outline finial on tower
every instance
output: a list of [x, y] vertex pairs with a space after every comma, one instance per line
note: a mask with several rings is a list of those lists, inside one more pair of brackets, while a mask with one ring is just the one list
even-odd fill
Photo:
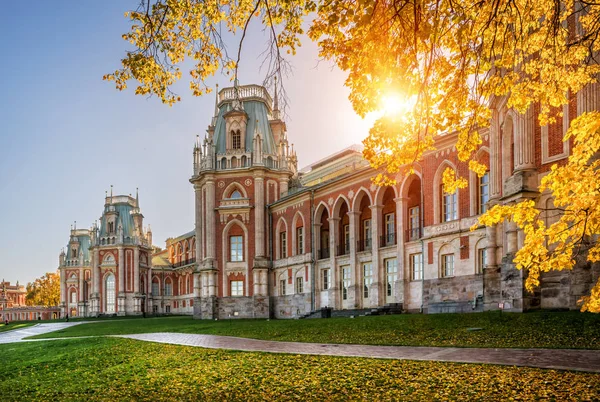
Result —
[[76, 219], [74, 222], [74, 228], [76, 231]]
[[113, 199], [113, 186], [111, 183], [110, 188], [110, 201], [112, 205]]
[[274, 79], [274, 99], [273, 112], [273, 116], [275, 119], [279, 119], [279, 110], [278, 101], [277, 82], [277, 76], [275, 76]]
[[139, 209], [139, 189], [140, 188], [136, 187], [136, 205]]

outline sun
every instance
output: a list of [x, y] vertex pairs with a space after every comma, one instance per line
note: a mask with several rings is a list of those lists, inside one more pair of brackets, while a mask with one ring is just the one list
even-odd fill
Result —
[[381, 98], [381, 109], [384, 114], [390, 116], [400, 116], [406, 114], [411, 111], [414, 107], [416, 103], [416, 96], [407, 97], [407, 96], [396, 93], [388, 93]]

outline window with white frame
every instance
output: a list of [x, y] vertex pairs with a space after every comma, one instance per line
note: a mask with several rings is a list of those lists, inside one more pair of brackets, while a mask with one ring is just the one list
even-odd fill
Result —
[[279, 282], [279, 294], [281, 295], [285, 295], [286, 293], [286, 281], [285, 279], [281, 279]]
[[441, 261], [442, 265], [441, 269], [442, 277], [450, 277], [454, 276], [454, 254], [443, 254], [445, 255], [441, 255]]
[[331, 284], [331, 273], [330, 269], [323, 269], [322, 272], [322, 288], [323, 290], [327, 290], [330, 288]]
[[409, 258], [411, 270], [411, 274], [412, 280], [422, 280], [423, 278], [423, 261], [422, 254], [420, 253], [410, 254]]
[[158, 296], [160, 292], [160, 287], [158, 281], [153, 281], [152, 284], [152, 295], [154, 296]]
[[414, 240], [420, 238], [420, 207], [416, 206], [409, 209], [409, 240]]
[[364, 247], [367, 248], [371, 247], [371, 219], [367, 219], [363, 221], [363, 231]]
[[387, 245], [394, 244], [395, 240], [395, 215], [394, 213], [390, 213], [385, 215], [385, 245]]
[[105, 280], [105, 313], [115, 313], [115, 277], [113, 274], [109, 274]]
[[397, 277], [397, 262], [396, 258], [391, 258], [384, 261], [386, 270], [386, 296], [391, 297], [394, 293], [393, 287]]
[[230, 236], [230, 262], [238, 262], [243, 261], [243, 238], [240, 234], [235, 236]]
[[363, 298], [367, 298], [369, 297], [370, 287], [372, 283], [372, 279], [373, 273], [372, 265], [369, 261], [369, 263], [364, 263], [363, 266]]
[[[443, 192], [442, 201], [442, 221], [447, 222], [452, 221], [457, 219], [457, 199], [458, 189], [452, 194]], [[443, 184], [442, 186], [442, 192], [443, 190]]]
[[234, 280], [230, 282], [230, 296], [234, 297], [237, 296], [243, 296], [243, 281], [241, 280]]
[[71, 303], [76, 303], [77, 301], [77, 297], [76, 297], [77, 295], [75, 290], [72, 290], [71, 293]]
[[349, 253], [350, 247], [350, 226], [348, 225], [344, 225], [344, 246], [343, 244], [344, 249], [344, 253]]
[[280, 233], [280, 258], [286, 258], [287, 256], [287, 234], [285, 231]]
[[351, 281], [350, 272], [350, 267], [348, 266], [344, 266], [346, 267], [341, 267], [342, 275], [342, 299], [347, 301], [348, 297], [348, 292], [350, 285]]
[[164, 294], [166, 296], [172, 296], [172, 284], [170, 280], [166, 280], [168, 281], [165, 281]]
[[486, 172], [483, 176], [479, 178], [479, 192], [478, 207], [479, 205], [478, 212], [481, 214], [487, 212], [487, 203], [489, 200], [489, 172]]
[[485, 248], [479, 248], [478, 251], [477, 268], [475, 273], [480, 274], [484, 271], [483, 270], [487, 264], [487, 249]]
[[300, 277], [296, 277], [296, 293], [300, 293], [299, 294], [304, 292], [303, 285], [304, 282], [303, 277], [299, 276]]
[[297, 253], [298, 255], [304, 254], [304, 238], [303, 227], [298, 227], [296, 230]]
[[166, 305], [168, 306], [165, 306], [165, 311], [166, 313], [170, 313], [171, 312], [171, 308], [170, 305]]

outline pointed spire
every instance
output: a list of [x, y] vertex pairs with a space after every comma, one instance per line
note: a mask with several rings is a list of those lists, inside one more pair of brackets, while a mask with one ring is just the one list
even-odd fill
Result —
[[217, 82], [216, 87], [215, 104], [214, 116], [216, 117], [218, 114], [218, 106], [219, 90], [219, 86]]
[[279, 110], [278, 101], [277, 82], [277, 76], [275, 76], [274, 79], [274, 96], [273, 115], [274, 119], [279, 119]]
[[110, 190], [110, 202], [112, 205], [113, 201], [113, 186], [111, 183]]
[[139, 208], [139, 188], [136, 187], [136, 207]]
[[75, 231], [77, 227], [76, 225], [77, 223], [75, 219], [74, 223], [74, 227]]

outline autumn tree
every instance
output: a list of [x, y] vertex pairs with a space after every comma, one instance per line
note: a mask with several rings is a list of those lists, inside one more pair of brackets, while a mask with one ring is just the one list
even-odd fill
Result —
[[[411, 105], [401, 113], [385, 113], [374, 125], [365, 141], [364, 156], [380, 173], [375, 180], [380, 184], [391, 184], [398, 175], [408, 173], [424, 153], [433, 149], [436, 136], [448, 132], [456, 132], [458, 157], [480, 176], [488, 169], [472, 157], [482, 143], [480, 130], [489, 126], [493, 107], [498, 99], [505, 99], [508, 106], [523, 114], [535, 106], [540, 124], [549, 124], [561, 116], [557, 111], [580, 91], [596, 82], [600, 69], [597, 63], [600, 26], [600, 4], [592, 1], [554, 0], [375, 0], [285, 1], [267, 0], [209, 1], [143, 0], [137, 10], [125, 14], [133, 23], [131, 31], [122, 36], [135, 47], [122, 61], [122, 67], [103, 78], [115, 82], [118, 89], [125, 90], [129, 81], [137, 81], [136, 94], [155, 95], [170, 106], [180, 99], [170, 88], [182, 77], [181, 64], [187, 57], [195, 64], [189, 72], [190, 88], [195, 96], [210, 92], [205, 80], [220, 70], [235, 78], [240, 64], [240, 52], [248, 25], [252, 18], [259, 20], [271, 35], [267, 76], [280, 75], [287, 54], [294, 54], [305, 34], [319, 45], [321, 56], [335, 62], [340, 69], [348, 72], [347, 84], [354, 109], [361, 116], [378, 109], [392, 96], [401, 97]], [[496, 205], [480, 218], [481, 224], [494, 225], [506, 219], [513, 221], [525, 234], [524, 246], [515, 254], [516, 267], [529, 270], [526, 286], [530, 291], [538, 284], [542, 271], [573, 268], [576, 256], [582, 256], [591, 262], [600, 262], [600, 246], [597, 240], [600, 229], [600, 162], [596, 157], [600, 147], [600, 113], [591, 111], [574, 119], [564, 139], [573, 143], [571, 155], [565, 164], [554, 167], [543, 179], [539, 190], [552, 192], [560, 219], [547, 228], [541, 218], [542, 210], [529, 200], [512, 205]], [[467, 179], [448, 169], [444, 174], [444, 183], [449, 193], [466, 186]], [[600, 312], [600, 286], [598, 282], [583, 305], [584, 310]], [[236, 34], [240, 37], [238, 50], [227, 49], [223, 35]]]
[[34, 280], [34, 282], [29, 282], [26, 287], [27, 294], [26, 295], [26, 304], [29, 306], [43, 306], [45, 307], [58, 306], [60, 299], [60, 276], [58, 272], [53, 273], [48, 273]]

